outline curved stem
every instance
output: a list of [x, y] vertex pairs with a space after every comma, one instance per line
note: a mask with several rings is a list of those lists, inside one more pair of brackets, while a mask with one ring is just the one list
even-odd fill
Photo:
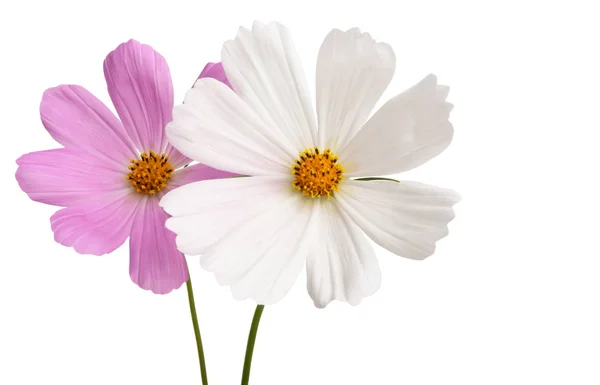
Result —
[[208, 385], [207, 373], [204, 354], [200, 332], [197, 316], [192, 286], [191, 278], [189, 278], [186, 284], [189, 302], [191, 316], [194, 330], [198, 353], [200, 366], [201, 377], [203, 385]]
[[248, 385], [249, 383], [250, 372], [253, 353], [256, 337], [261, 316], [264, 309], [264, 305], [257, 305], [252, 322], [248, 339], [244, 363], [242, 379], [242, 385]]

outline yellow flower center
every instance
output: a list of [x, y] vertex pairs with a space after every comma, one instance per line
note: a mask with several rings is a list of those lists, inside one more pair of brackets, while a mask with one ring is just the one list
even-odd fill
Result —
[[316, 146], [314, 149], [310, 148], [301, 153], [293, 166], [293, 173], [295, 177], [293, 187], [307, 196], [314, 198], [320, 197], [326, 195], [328, 199], [334, 192], [338, 191], [339, 184], [343, 177], [344, 168], [338, 163], [338, 157], [328, 148], [321, 152]]
[[157, 193], [166, 187], [168, 181], [172, 176], [173, 168], [169, 162], [166, 154], [158, 155], [151, 150], [147, 152], [143, 152], [137, 160], [132, 159], [128, 168], [130, 170], [126, 177], [138, 193], [153, 195]]

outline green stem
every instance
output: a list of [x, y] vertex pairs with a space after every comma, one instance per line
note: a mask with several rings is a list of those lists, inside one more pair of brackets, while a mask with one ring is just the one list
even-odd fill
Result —
[[197, 317], [195, 304], [192, 285], [191, 278], [189, 278], [186, 284], [188, 296], [191, 315], [194, 330], [198, 353], [199, 359], [201, 376], [203, 385], [208, 385], [206, 366], [200, 331]]
[[248, 340], [245, 357], [242, 379], [242, 385], [248, 385], [249, 383], [250, 372], [253, 353], [256, 337], [261, 316], [264, 309], [264, 305], [257, 305], [252, 322], [249, 335]]

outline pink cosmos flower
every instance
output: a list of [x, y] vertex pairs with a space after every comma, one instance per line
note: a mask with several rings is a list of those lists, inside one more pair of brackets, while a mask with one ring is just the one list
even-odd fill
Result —
[[[166, 60], [150, 46], [131, 40], [120, 45], [108, 55], [104, 63], [104, 72], [110, 96], [120, 120], [99, 100], [84, 88], [76, 85], [63, 85], [45, 90], [40, 107], [41, 120], [49, 134], [65, 148], [30, 153], [19, 158], [16, 178], [21, 188], [34, 201], [64, 207], [51, 216], [51, 226], [56, 241], [82, 254], [102, 255], [114, 251], [130, 236], [130, 278], [142, 288], [160, 294], [165, 294], [181, 286], [189, 277], [184, 255], [176, 249], [175, 235], [164, 227], [168, 216], [158, 205], [160, 198], [171, 189], [196, 181], [228, 177], [235, 174], [217, 170], [201, 164], [186, 166], [191, 161], [168, 143], [164, 129], [171, 120], [174, 102], [172, 81]], [[199, 77], [211, 77], [229, 85], [220, 63], [208, 63]]]

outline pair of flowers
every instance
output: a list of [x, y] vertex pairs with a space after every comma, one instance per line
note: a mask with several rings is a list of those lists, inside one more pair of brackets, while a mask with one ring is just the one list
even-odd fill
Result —
[[45, 91], [41, 105], [41, 120], [48, 131], [64, 148], [27, 154], [18, 159], [17, 178], [21, 187], [33, 200], [64, 207], [50, 218], [56, 241], [81, 253], [100, 255], [114, 251], [130, 236], [130, 277], [138, 286], [164, 295], [189, 280], [184, 254], [201, 255], [201, 266], [214, 273], [221, 284], [230, 286], [235, 298], [251, 298], [260, 304], [271, 304], [284, 297], [306, 264], [309, 294], [318, 308], [335, 299], [356, 304], [379, 289], [381, 275], [374, 252], [365, 235], [397, 255], [420, 260], [434, 253], [435, 242], [447, 234], [447, 224], [454, 216], [452, 206], [460, 200], [455, 192], [414, 182], [403, 182], [372, 176], [393, 174], [412, 169], [441, 153], [450, 144], [454, 130], [448, 120], [452, 105], [446, 102], [448, 87], [439, 85], [433, 74], [391, 100], [370, 116], [376, 103], [391, 80], [395, 69], [395, 56], [391, 47], [356, 29], [330, 31], [320, 49], [317, 64], [316, 119], [312, 108], [308, 87], [288, 30], [283, 25], [254, 23], [252, 30], [241, 28], [236, 38], [223, 44], [222, 64], [208, 63], [182, 104], [173, 108], [173, 89], [166, 60], [150, 47], [131, 40], [109, 54], [103, 66], [110, 96], [120, 120], [101, 102], [81, 86], [64, 85]]

